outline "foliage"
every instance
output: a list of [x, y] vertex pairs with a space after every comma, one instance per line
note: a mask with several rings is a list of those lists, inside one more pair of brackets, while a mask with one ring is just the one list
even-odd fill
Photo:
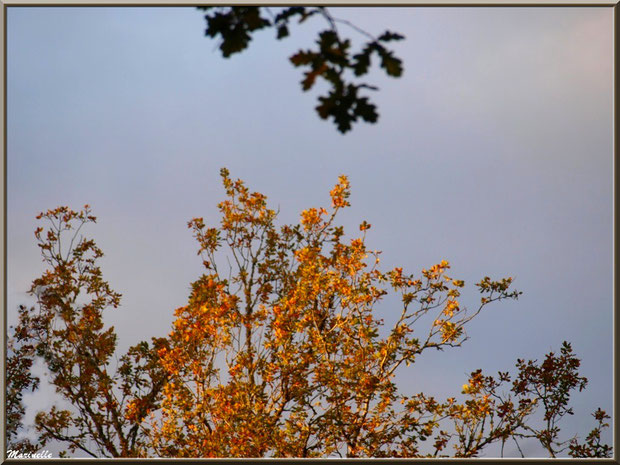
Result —
[[[587, 386], [587, 379], [578, 375], [580, 360], [573, 354], [571, 344], [564, 342], [558, 357], [552, 351], [539, 366], [536, 361], [516, 361], [517, 374], [512, 382], [508, 372], [499, 372], [497, 378], [484, 376], [480, 369], [472, 373], [468, 383], [463, 386], [462, 393], [469, 397], [462, 405], [451, 399], [434, 410], [437, 415], [449, 418], [454, 422], [455, 434], [443, 434], [437, 451], [441, 451], [448, 439], [454, 437], [456, 441], [455, 448], [457, 457], [476, 457], [485, 446], [497, 441], [501, 443], [502, 456], [506, 441], [512, 440], [524, 457], [518, 441], [524, 439], [535, 439], [546, 449], [550, 457], [554, 457], [570, 448], [569, 455], [576, 457], [611, 457], [611, 446], [600, 445], [600, 435], [603, 425], [602, 420], [609, 417], [600, 409], [594, 414], [600, 425], [588, 435], [588, 444], [579, 446], [576, 437], [562, 442], [559, 438], [560, 429], [558, 424], [563, 416], [574, 414], [568, 405], [571, 391], [575, 389], [582, 390]], [[540, 406], [544, 426], [537, 428], [532, 418]], [[506, 385], [510, 385], [509, 394], [503, 394], [500, 389]]]
[[613, 448], [606, 444], [601, 443], [601, 433], [603, 429], [609, 427], [609, 423], [604, 422], [611, 417], [604, 411], [599, 408], [592, 414], [597, 422], [597, 426], [590, 432], [586, 438], [586, 442], [580, 445], [577, 438], [573, 438], [570, 442], [569, 449], [569, 456], [574, 457], [605, 458], [613, 456]]
[[[143, 441], [136, 424], [125, 417], [125, 410], [129, 399], [141, 400], [151, 406], [163, 384], [162, 371], [155, 361], [153, 350], [145, 342], [133, 347], [122, 359], [115, 373], [109, 373], [111, 360], [115, 352], [116, 336], [113, 327], [105, 329], [102, 316], [103, 309], [118, 307], [121, 296], [110, 288], [96, 262], [103, 254], [92, 239], [78, 238], [81, 227], [95, 220], [87, 204], [79, 213], [63, 206], [40, 214], [37, 218], [47, 220], [49, 228], [38, 227], [35, 233], [44, 261], [49, 268], [42, 276], [33, 281], [30, 294], [37, 297], [37, 307], [20, 307], [19, 321], [10, 344], [20, 341], [22, 345], [9, 355], [9, 367], [14, 366], [22, 373], [21, 384], [25, 387], [36, 387], [37, 380], [28, 376], [18, 362], [30, 367], [34, 355], [43, 359], [58, 393], [70, 404], [71, 410], [54, 407], [48, 412], [39, 412], [36, 418], [40, 446], [51, 440], [63, 441], [71, 453], [80, 450], [91, 456], [135, 456]], [[10, 403], [20, 406], [12, 410], [24, 414], [20, 396], [10, 391], [6, 394]], [[16, 427], [11, 425], [9, 440], [16, 434]], [[154, 340], [155, 347], [164, 342]]]
[[[9, 354], [6, 361], [6, 429], [7, 443], [12, 444], [13, 448], [25, 452], [34, 452], [35, 446], [27, 439], [18, 440], [18, 434], [25, 412], [25, 408], [23, 404], [23, 396], [24, 392], [37, 390], [40, 380], [30, 372], [34, 361], [34, 347], [28, 343], [28, 337], [23, 333], [14, 331], [7, 343]], [[20, 314], [24, 312], [24, 307], [20, 307]]]
[[[298, 24], [304, 23], [309, 17], [320, 16], [326, 20], [328, 28], [318, 33], [315, 50], [300, 50], [289, 58], [294, 67], [302, 67], [307, 69], [301, 82], [303, 91], [307, 91], [313, 87], [318, 78], [322, 78], [330, 87], [328, 94], [319, 96], [319, 104], [315, 109], [322, 119], [332, 118], [340, 133], [347, 133], [358, 119], [374, 124], [378, 119], [377, 107], [366, 97], [361, 94], [362, 90], [377, 90], [376, 87], [356, 79], [369, 73], [373, 55], [379, 58], [381, 67], [389, 77], [401, 77], [403, 70], [402, 61], [384, 46], [389, 42], [405, 39], [402, 35], [387, 31], [376, 37], [346, 21], [333, 17], [325, 7], [310, 7], [296, 6], [283, 8], [276, 14], [269, 7], [246, 6], [203, 6], [198, 8], [206, 12], [205, 19], [207, 23], [206, 35], [213, 38], [220, 37], [219, 48], [223, 57], [227, 58], [246, 49], [249, 45], [254, 33], [262, 29], [275, 28], [278, 41], [289, 36], [292, 21], [296, 18]], [[368, 40], [357, 54], [351, 51], [351, 41], [341, 37], [337, 27], [337, 23], [346, 24], [365, 36]]]
[[[453, 397], [440, 402], [427, 393], [408, 394], [394, 382], [397, 370], [407, 370], [426, 351], [460, 346], [467, 338], [465, 328], [488, 304], [520, 295], [510, 288], [513, 279], [482, 279], [477, 285], [481, 295], [478, 306], [469, 312], [459, 301], [465, 282], [448, 276], [449, 263], [444, 260], [415, 276], [398, 267], [382, 272], [378, 252], [367, 248], [366, 235], [371, 225], [362, 221], [359, 237], [345, 240], [343, 227], [336, 224], [337, 214], [349, 205], [350, 185], [343, 175], [330, 193], [332, 208], [311, 208], [302, 212], [300, 224], [276, 227], [277, 213], [267, 207], [265, 196], [250, 189], [221, 170], [227, 199], [220, 203], [221, 222], [218, 227], [207, 227], [201, 217], [188, 222], [197, 240], [206, 272], [193, 283], [188, 303], [175, 311], [176, 319], [169, 337], [136, 344], [112, 367], [116, 338], [113, 327], [105, 328], [102, 311], [119, 306], [121, 296], [104, 281], [97, 260], [103, 255], [92, 239], [77, 238], [83, 225], [96, 221], [87, 205], [80, 213], [63, 206], [40, 215], [50, 226], [35, 231], [48, 270], [33, 283], [30, 293], [38, 298], [37, 308], [22, 307], [10, 342], [9, 373], [16, 375], [7, 392], [9, 403], [9, 447], [15, 446], [23, 413], [22, 392], [36, 388], [38, 381], [29, 371], [35, 357], [42, 358], [51, 374], [51, 382], [69, 406], [37, 414], [38, 447], [55, 440], [65, 444], [69, 451], [109, 457], [321, 457], [332, 456], [363, 457], [479, 456], [489, 444], [538, 440], [550, 455], [610, 457], [612, 448], [600, 442], [607, 415], [600, 408], [595, 414], [598, 425], [581, 444], [577, 437], [561, 441], [558, 422], [572, 412], [569, 405], [571, 391], [584, 389], [588, 381], [577, 373], [580, 363], [567, 342], [557, 355], [550, 352], [542, 362], [517, 360], [515, 380], [505, 372], [494, 378], [476, 370], [462, 389], [463, 402]], [[375, 315], [389, 293], [399, 297], [389, 325]]]

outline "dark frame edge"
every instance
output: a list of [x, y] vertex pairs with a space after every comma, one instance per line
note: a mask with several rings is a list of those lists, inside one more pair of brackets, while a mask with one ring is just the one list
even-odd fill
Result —
[[617, 419], [620, 411], [617, 394], [619, 367], [617, 352], [618, 347], [617, 342], [617, 337], [620, 332], [620, 324], [617, 311], [617, 291], [619, 279], [617, 266], [619, 261], [620, 255], [617, 244], [619, 206], [618, 205], [618, 194], [617, 183], [619, 178], [620, 170], [618, 156], [618, 146], [617, 142], [620, 127], [619, 122], [619, 110], [620, 98], [618, 90], [617, 79], [619, 68], [618, 50], [620, 46], [620, 35], [618, 29], [618, 25], [620, 18], [620, 7], [617, 1], [614, 6], [613, 25], [613, 56], [613, 100], [612, 104], [613, 112], [612, 116], [613, 120], [613, 181], [613, 251], [613, 308], [613, 349], [614, 357], [613, 366], [614, 374], [613, 378], [614, 382], [613, 391], [614, 404], [613, 413], [613, 462], [620, 463], [618, 451], [617, 452], [620, 437]]
[[0, 223], [0, 238], [2, 245], [0, 254], [1, 264], [0, 278], [2, 289], [2, 304], [3, 312], [0, 325], [3, 337], [0, 360], [2, 371], [3, 388], [2, 393], [2, 406], [0, 410], [1, 425], [0, 432], [2, 439], [0, 446], [0, 458], [2, 462], [6, 462], [6, 367], [7, 345], [7, 168], [7, 79], [7, 38], [6, 5], [3, 0], [0, 0], [0, 24], [2, 24], [2, 32], [0, 36], [0, 48], [3, 53], [1, 78], [2, 95], [1, 99], [2, 113], [0, 124], [1, 128], [2, 152], [2, 161], [0, 171], [0, 200], [2, 204], [2, 211]]

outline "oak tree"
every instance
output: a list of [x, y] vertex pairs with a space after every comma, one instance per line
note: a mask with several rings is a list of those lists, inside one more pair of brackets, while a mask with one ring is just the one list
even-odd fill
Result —
[[[136, 344], [115, 363], [116, 339], [114, 328], [105, 326], [102, 312], [118, 307], [121, 298], [104, 279], [97, 260], [103, 255], [93, 240], [79, 236], [83, 226], [95, 221], [88, 206], [78, 212], [63, 206], [38, 215], [47, 224], [34, 231], [48, 271], [33, 281], [30, 293], [38, 299], [35, 307], [22, 306], [8, 345], [8, 448], [39, 448], [52, 441], [94, 457], [478, 457], [492, 444], [520, 443], [534, 439], [552, 456], [567, 455], [579, 457], [610, 457], [613, 450], [600, 439], [609, 418], [603, 410], [595, 411], [596, 426], [583, 441], [560, 435], [560, 420], [572, 412], [569, 403], [572, 392], [584, 389], [588, 381], [578, 374], [580, 363], [568, 342], [541, 362], [518, 360], [515, 374], [503, 372], [494, 377], [475, 370], [458, 395], [438, 400], [430, 393], [413, 393], [394, 381], [399, 370], [414, 370], [416, 361], [429, 351], [458, 347], [467, 339], [466, 328], [488, 305], [507, 299], [517, 299], [521, 292], [511, 289], [512, 278], [493, 280], [486, 276], [476, 285], [481, 295], [477, 307], [468, 310], [460, 301], [465, 282], [449, 276], [450, 264], [444, 260], [414, 275], [399, 267], [381, 270], [380, 253], [367, 247], [368, 222], [361, 222], [358, 237], [346, 238], [343, 227], [337, 224], [338, 213], [349, 206], [350, 188], [348, 179], [342, 175], [330, 193], [331, 207], [303, 210], [299, 224], [277, 226], [277, 213], [268, 207], [265, 195], [250, 191], [241, 180], [233, 180], [224, 168], [221, 173], [227, 199], [219, 204], [220, 224], [209, 226], [199, 217], [188, 224], [198, 242], [205, 273], [192, 284], [188, 303], [175, 311], [176, 320], [168, 337]], [[44, 361], [63, 404], [36, 415], [37, 443], [18, 442], [23, 412], [23, 392], [36, 388], [39, 380], [30, 372], [35, 357]], [[385, 301], [388, 295], [398, 295], [398, 305]], [[379, 310], [392, 319], [389, 324], [378, 316]]]

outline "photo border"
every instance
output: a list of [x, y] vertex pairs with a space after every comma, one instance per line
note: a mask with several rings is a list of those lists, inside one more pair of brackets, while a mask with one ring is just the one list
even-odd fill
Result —
[[[0, 240], [2, 244], [0, 252], [0, 278], [2, 289], [3, 316], [0, 320], [3, 342], [1, 346], [0, 363], [3, 385], [6, 386], [7, 318], [7, 42], [7, 8], [20, 7], [63, 7], [67, 6], [106, 7], [189, 7], [203, 5], [240, 5], [255, 6], [323, 5], [333, 7], [360, 6], [433, 7], [574, 7], [598, 7], [614, 9], [613, 28], [613, 188], [613, 299], [613, 418], [612, 433], [614, 452], [613, 459], [589, 459], [588, 462], [620, 463], [618, 458], [619, 430], [617, 423], [618, 414], [620, 410], [616, 388], [618, 384], [618, 364], [616, 339], [619, 329], [619, 322], [616, 316], [616, 291], [618, 283], [617, 267], [619, 253], [616, 247], [618, 208], [616, 184], [620, 171], [617, 161], [618, 151], [616, 143], [619, 131], [618, 114], [620, 99], [616, 78], [619, 72], [617, 51], [620, 46], [620, 38], [617, 25], [620, 20], [620, 10], [616, 1], [548, 0], [539, 2], [528, 0], [506, 2], [489, 0], [470, 2], [463, 0], [439, 0], [433, 1], [391, 0], [384, 2], [357, 0], [321, 1], [313, 0], [302, 2], [297, 1], [273, 0], [269, 2], [251, 1], [238, 2], [226, 1], [201, 2], [184, 0], [177, 2], [166, 0], [99, 0], [91, 3], [86, 0], [43, 1], [39, 0], [0, 0], [0, 23], [2, 27], [0, 38], [3, 55], [1, 79], [2, 93], [1, 99], [2, 115], [0, 120], [3, 155], [0, 171], [0, 201], [2, 208], [0, 219]], [[345, 461], [380, 463], [396, 462], [435, 463], [439, 460], [451, 463], [460, 463], [474, 461], [500, 461], [504, 463], [541, 462], [552, 461], [559, 464], [575, 463], [576, 459], [536, 459], [486, 458], [458, 459], [454, 458], [440, 459], [413, 459], [401, 458], [371, 459], [293, 458], [289, 459], [263, 458], [246, 459], [240, 458], [203, 459], [150, 458], [146, 459], [104, 458], [97, 461], [120, 463], [133, 463], [144, 461], [171, 462], [215, 460], [219, 463], [253, 463], [269, 461], [280, 463], [314, 461], [338, 463]], [[2, 390], [3, 403], [0, 412], [0, 434], [3, 439], [0, 445], [0, 457], [3, 463], [40, 463], [35, 459], [6, 459], [6, 389]], [[51, 462], [88, 463], [95, 459], [60, 459], [52, 458]]]

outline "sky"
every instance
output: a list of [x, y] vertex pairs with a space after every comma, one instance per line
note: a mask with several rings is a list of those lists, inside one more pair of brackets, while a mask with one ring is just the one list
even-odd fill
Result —
[[[300, 48], [310, 48], [323, 24], [318, 18], [293, 30], [289, 39], [276, 42], [273, 31], [257, 32], [245, 53], [223, 60], [214, 41], [204, 36], [204, 16], [194, 8], [97, 7], [7, 7], [7, 319], [14, 324], [17, 305], [33, 302], [26, 290], [44, 269], [33, 237], [38, 212], [60, 205], [91, 205], [99, 221], [86, 231], [106, 253], [101, 263], [105, 279], [123, 296], [121, 308], [110, 311], [106, 321], [116, 327], [121, 353], [134, 343], [169, 333], [174, 309], [186, 303], [191, 284], [203, 271], [187, 221], [201, 215], [212, 226], [218, 222], [216, 204], [224, 198], [218, 170], [225, 166], [252, 189], [266, 194], [283, 224], [297, 221], [301, 209], [329, 205], [329, 192], [340, 174], [348, 175], [352, 187], [351, 206], [340, 219], [351, 235], [363, 219], [374, 225], [367, 235], [368, 247], [381, 250], [384, 269], [400, 266], [413, 274], [445, 259], [451, 263], [451, 277], [467, 281], [462, 303], [472, 308], [479, 297], [473, 284], [485, 276], [515, 278], [514, 287], [524, 292], [519, 300], [494, 304], [470, 324], [464, 347], [423, 357], [397, 380], [408, 392], [432, 392], [440, 398], [458, 394], [469, 373], [479, 367], [489, 374], [513, 369], [517, 358], [541, 359], [567, 339], [582, 361], [581, 373], [589, 379], [588, 389], [573, 396], [575, 415], [564, 420], [564, 433], [585, 436], [595, 425], [590, 414], [598, 407], [612, 413], [612, 207], [613, 187], [612, 118], [613, 8], [332, 8], [332, 13], [378, 35], [386, 29], [404, 34], [407, 39], [392, 46], [404, 64], [404, 75], [397, 80], [374, 71], [367, 80], [380, 88], [371, 95], [381, 115], [376, 125], [360, 123], [344, 136], [313, 111], [321, 87], [304, 93], [300, 88], [301, 73], [287, 59]], [[30, 422], [38, 409], [53, 405], [53, 388], [46, 386], [26, 398]], [[359, 46], [364, 38], [344, 25], [339, 29]], [[535, 445], [525, 446], [526, 455], [543, 455]], [[378, 309], [389, 320], [390, 304]]]

